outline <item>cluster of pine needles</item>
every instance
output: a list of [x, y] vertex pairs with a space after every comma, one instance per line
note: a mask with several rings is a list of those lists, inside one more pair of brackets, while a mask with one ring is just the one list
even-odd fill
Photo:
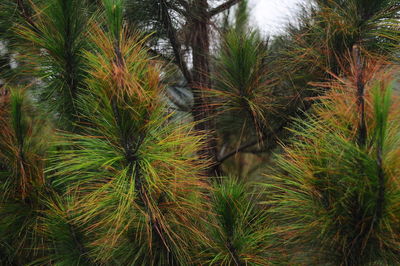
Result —
[[[282, 50], [280, 61], [267, 55], [276, 48], [263, 42], [258, 31], [248, 31], [239, 24], [227, 30], [216, 63], [215, 86], [204, 92], [216, 112], [219, 134], [230, 138], [232, 131], [240, 135], [231, 145], [236, 147], [246, 140], [256, 138], [260, 147], [269, 140], [264, 137], [275, 127], [268, 122], [279, 110], [292, 107], [275, 99], [277, 89], [290, 71], [294, 80], [303, 78], [312, 89], [301, 93], [305, 100], [313, 103], [288, 130], [291, 137], [273, 157], [273, 165], [255, 182], [248, 182], [232, 175], [218, 177], [206, 176], [206, 170], [213, 162], [201, 155], [208, 132], [195, 130], [197, 122], [184, 122], [174, 119], [165, 100], [164, 64], [150, 54], [146, 42], [152, 37], [128, 27], [124, 19], [124, 0], [102, 0], [102, 12], [85, 13], [83, 0], [51, 0], [49, 5], [33, 5], [33, 21], [16, 25], [12, 30], [24, 44], [19, 47], [26, 52], [19, 58], [23, 75], [33, 75], [41, 81], [26, 86], [9, 83], [0, 89], [0, 265], [326, 265], [400, 265], [400, 101], [395, 81], [399, 71], [387, 53], [396, 38], [390, 38], [388, 46], [370, 47], [366, 46], [336, 47], [339, 40], [371, 35], [367, 32], [353, 32], [344, 25], [334, 25], [341, 28], [318, 48], [314, 38], [328, 20], [339, 22], [344, 14], [337, 1], [326, 1], [320, 20], [315, 22], [314, 32], [300, 32], [296, 40]], [[322, 69], [325, 73], [313, 82], [298, 74], [311, 64], [308, 70], [317, 75]], [[384, 9], [374, 21], [382, 21], [395, 11]], [[277, 62], [283, 64], [272, 71], [270, 65]], [[371, 0], [371, 10], [381, 8]], [[337, 53], [326, 53], [337, 47]], [[383, 34], [371, 38], [386, 38]], [[244, 134], [249, 126], [252, 133]], [[390, 24], [386, 33], [393, 31]], [[289, 95], [282, 93], [281, 100]]]

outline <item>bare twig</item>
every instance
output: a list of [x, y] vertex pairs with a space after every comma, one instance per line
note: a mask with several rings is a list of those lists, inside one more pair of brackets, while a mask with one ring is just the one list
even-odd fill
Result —
[[163, 54], [156, 50], [148, 46], [146, 46], [147, 52], [148, 50], [149, 55], [156, 57], [164, 61], [168, 62], [177, 63], [175, 59], [176, 58], [168, 57], [168, 56]]
[[365, 83], [363, 79], [364, 64], [362, 62], [360, 49], [357, 45], [353, 45], [353, 54], [355, 66], [355, 72], [356, 77], [355, 81], [357, 90], [357, 103], [358, 109], [360, 116], [358, 132], [358, 144], [362, 146], [366, 145], [367, 135], [367, 128], [365, 118]]
[[[286, 133], [287, 129], [286, 128], [288, 121], [284, 121], [276, 130], [271, 131], [267, 134], [264, 134], [264, 135], [261, 139], [262, 142], [267, 142], [268, 144], [266, 148], [262, 150], [266, 150], [265, 151], [271, 150], [277, 146], [278, 145], [279, 137], [277, 136], [281, 136]], [[226, 160], [240, 152], [244, 152], [243, 151], [260, 143], [260, 140], [257, 139], [241, 145], [240, 147], [227, 153], [222, 156], [218, 158], [218, 163], [221, 164]]]
[[229, 0], [224, 3], [214, 8], [209, 11], [209, 17], [212, 17], [230, 8], [234, 5], [238, 3], [243, 0]]
[[27, 9], [23, 1], [24, 0], [16, 0], [16, 3], [20, 14], [25, 21], [32, 27], [34, 31], [38, 32], [39, 31], [36, 25], [32, 19], [32, 17], [28, 10]]
[[189, 15], [188, 11], [185, 9], [180, 8], [175, 5], [170, 4], [166, 3], [168, 4], [168, 8], [169, 8], [181, 15], [185, 17], [188, 17]]
[[177, 0], [177, 2], [181, 5], [182, 5], [183, 8], [188, 12], [190, 9], [190, 7], [187, 1], [183, 0]]
[[179, 67], [188, 83], [191, 83], [192, 79], [191, 74], [188, 69], [186, 62], [184, 61], [181, 49], [181, 45], [178, 40], [175, 29], [174, 29], [170, 15], [168, 9], [168, 5], [165, 0], [160, 0], [161, 6], [162, 18], [162, 22], [167, 32], [168, 37], [173, 50], [177, 65]]

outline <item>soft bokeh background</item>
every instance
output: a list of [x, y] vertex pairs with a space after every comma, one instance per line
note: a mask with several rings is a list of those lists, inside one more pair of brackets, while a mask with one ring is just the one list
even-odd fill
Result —
[[299, 10], [298, 5], [301, 3], [305, 2], [305, 0], [249, 0], [250, 8], [253, 15], [253, 23], [259, 26], [261, 30], [264, 34], [273, 35], [280, 33], [284, 28], [285, 24], [290, 20], [293, 21], [297, 11]]

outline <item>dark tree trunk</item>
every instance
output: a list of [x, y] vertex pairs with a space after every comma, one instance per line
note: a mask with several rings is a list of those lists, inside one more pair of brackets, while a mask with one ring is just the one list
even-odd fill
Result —
[[212, 177], [217, 176], [221, 174], [220, 165], [218, 161], [217, 142], [215, 128], [215, 123], [213, 117], [213, 109], [209, 99], [206, 95], [205, 90], [211, 88], [210, 65], [210, 21], [212, 17], [230, 8], [242, 0], [228, 0], [222, 4], [210, 10], [209, 11], [208, 0], [194, 0], [190, 2], [184, 1], [179, 1], [184, 10], [183, 15], [186, 19], [186, 23], [191, 26], [190, 31], [192, 35], [188, 43], [192, 50], [193, 68], [189, 70], [187, 63], [184, 59], [182, 52], [182, 44], [180, 43], [170, 15], [168, 10], [172, 7], [167, 0], [159, 0], [161, 11], [163, 27], [164, 26], [172, 48], [177, 66], [179, 67], [193, 92], [194, 98], [194, 106], [192, 112], [196, 125], [197, 131], [206, 133], [204, 148], [200, 151], [200, 155], [211, 162], [210, 166], [206, 170], [206, 175]]
[[192, 32], [191, 45], [193, 52], [192, 84], [191, 85], [194, 96], [194, 107], [192, 112], [195, 120], [197, 123], [196, 130], [201, 131], [206, 131], [207, 135], [204, 148], [201, 152], [201, 156], [205, 158], [210, 159], [212, 164], [207, 171], [207, 176], [216, 176], [219, 172], [219, 167], [217, 163], [217, 143], [215, 135], [215, 125], [212, 118], [213, 114], [212, 106], [205, 94], [206, 89], [211, 88], [210, 67], [210, 41], [209, 32], [210, 18], [208, 12], [208, 0], [198, 0], [193, 2], [192, 23]]

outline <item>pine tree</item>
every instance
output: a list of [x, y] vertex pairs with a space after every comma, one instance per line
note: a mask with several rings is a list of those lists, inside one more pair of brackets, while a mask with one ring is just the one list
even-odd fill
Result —
[[41, 214], [48, 192], [44, 171], [46, 164], [44, 160], [47, 156], [49, 145], [47, 141], [52, 135], [52, 130], [45, 118], [40, 116], [30, 102], [26, 89], [18, 88], [13, 89], [6, 87], [7, 94], [0, 97], [0, 176], [1, 180], [0, 193], [0, 212], [2, 218], [0, 224], [0, 262], [4, 265], [24, 265], [44, 255], [40, 247], [47, 241], [39, 234]]
[[52, 0], [42, 13], [38, 9], [36, 19], [19, 27], [15, 32], [26, 41], [20, 49], [24, 49], [25, 58], [20, 57], [20, 61], [26, 61], [26, 71], [32, 72], [34, 76], [40, 79], [44, 86], [38, 86], [36, 92], [38, 100], [45, 105], [46, 109], [54, 114], [55, 121], [58, 121], [58, 128], [73, 128], [79, 114], [76, 105], [77, 96], [79, 91], [83, 89], [84, 67], [82, 55], [86, 44], [84, 36], [84, 31], [87, 25], [88, 15], [85, 11], [85, 1], [71, 0]]
[[298, 24], [289, 24], [285, 32], [272, 38], [266, 37], [252, 23], [248, 0], [211, 1], [207, 0], [2, 0], [0, 7], [0, 265], [325, 265], [399, 265], [398, 186], [399, 140], [398, 83], [399, 4], [397, 0], [316, 0], [298, 14]]
[[194, 153], [202, 147], [203, 141], [201, 136], [190, 133], [191, 124], [180, 126], [168, 123], [168, 116], [165, 112], [160, 98], [162, 89], [157, 63], [150, 58], [143, 46], [145, 38], [136, 32], [125, 29], [122, 22], [122, 1], [109, 1], [104, 1], [107, 30], [95, 23], [91, 28], [90, 41], [93, 45], [92, 50], [85, 53], [88, 67], [88, 75], [85, 82], [90, 91], [81, 96], [78, 105], [84, 121], [80, 128], [82, 133], [78, 135], [64, 134], [60, 143], [62, 150], [57, 152], [52, 159], [55, 182], [57, 186], [66, 187], [67, 192], [74, 200], [72, 208], [75, 222], [81, 227], [88, 228], [84, 235], [88, 240], [84, 247], [88, 250], [86, 254], [96, 263], [105, 264], [112, 262], [122, 265], [186, 265], [192, 260], [190, 251], [198, 242], [206, 237], [195, 225], [204, 213], [203, 193], [209, 189], [199, 173], [205, 167]]
[[[215, 122], [213, 121], [214, 113], [213, 106], [206, 95], [206, 90], [212, 87], [211, 74], [211, 24], [211, 20], [241, 1], [239, 0], [226, 0], [212, 8], [213, 1], [206, 0], [186, 1], [169, 1], [165, 0], [149, 1], [144, 1], [132, 0], [128, 5], [128, 20], [135, 25], [143, 25], [148, 29], [154, 29], [157, 35], [164, 39], [168, 39], [169, 47], [172, 52], [167, 54], [157, 47], [153, 51], [170, 61], [176, 64], [192, 93], [194, 101], [191, 113], [196, 122], [196, 129], [200, 131], [208, 131], [208, 135], [205, 146], [200, 152], [201, 155], [209, 159], [213, 162], [207, 170], [208, 174], [215, 175], [219, 173], [218, 154], [218, 148], [215, 133]], [[136, 12], [137, 9], [142, 7], [143, 5], [148, 8], [143, 12]], [[189, 58], [193, 66], [189, 68]], [[191, 54], [186, 53], [187, 50], [191, 50]]]
[[201, 264], [222, 265], [267, 265], [277, 263], [283, 263], [285, 259], [279, 258], [279, 244], [273, 232], [272, 223], [269, 222], [270, 216], [268, 210], [261, 205], [261, 197], [262, 193], [249, 185], [232, 177], [216, 185], [211, 199], [212, 209], [215, 214], [209, 232], [212, 242], [210, 247], [204, 247], [204, 251], [201, 254]]
[[279, 232], [285, 240], [285, 245], [290, 248], [293, 261], [309, 264], [360, 265], [371, 265], [375, 264], [394, 265], [399, 263], [397, 240], [400, 232], [397, 223], [399, 215], [397, 204], [400, 191], [397, 180], [399, 143], [399, 125], [398, 98], [392, 95], [392, 79], [397, 70], [379, 61], [371, 60], [361, 60], [355, 47], [355, 57], [350, 64], [353, 66], [347, 76], [319, 85], [330, 89], [329, 93], [321, 98], [321, 103], [316, 106], [314, 113], [309, 115], [307, 120], [297, 122], [293, 143], [286, 147], [284, 154], [277, 160], [278, 168], [275, 175], [270, 175], [271, 183], [267, 185], [271, 190], [269, 203], [279, 225]]
[[304, 6], [297, 22], [288, 26], [286, 32], [271, 42], [271, 69], [279, 81], [275, 91], [280, 103], [283, 107], [272, 119], [278, 123], [265, 136], [273, 141], [286, 141], [290, 135], [285, 128], [290, 127], [293, 117], [304, 118], [303, 113], [308, 111], [313, 103], [309, 98], [323, 94], [323, 90], [316, 90], [308, 84], [315, 82], [322, 82], [335, 76], [342, 75], [344, 69], [349, 69], [349, 65], [344, 66], [352, 52], [352, 46], [357, 45], [362, 46], [366, 53], [379, 57], [384, 56], [389, 62], [397, 62], [399, 37], [398, 27], [400, 7], [397, 0], [351, 0], [347, 1], [337, 0], [316, 0], [311, 2], [311, 9]]

